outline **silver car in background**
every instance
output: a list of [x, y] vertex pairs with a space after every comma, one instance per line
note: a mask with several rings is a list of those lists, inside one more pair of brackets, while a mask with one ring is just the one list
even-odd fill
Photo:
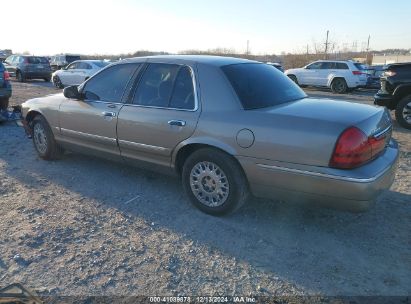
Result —
[[23, 104], [23, 115], [27, 130], [32, 134], [34, 145], [40, 157], [48, 160], [58, 158], [65, 149], [122, 161], [129, 164], [176, 173], [182, 180], [184, 191], [196, 207], [210, 214], [219, 215], [234, 211], [247, 201], [250, 194], [261, 197], [309, 202], [355, 211], [366, 210], [374, 203], [381, 192], [390, 187], [394, 179], [399, 153], [397, 145], [391, 138], [391, 118], [384, 108], [343, 102], [308, 98], [302, 90], [275, 67], [258, 62], [234, 58], [206, 56], [157, 56], [124, 60], [108, 66], [79, 86], [67, 87], [62, 94], [29, 100]]

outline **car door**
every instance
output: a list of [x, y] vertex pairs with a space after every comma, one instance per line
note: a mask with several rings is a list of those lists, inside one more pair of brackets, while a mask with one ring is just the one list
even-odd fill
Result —
[[300, 84], [316, 86], [320, 84], [317, 83], [319, 83], [318, 74], [321, 67], [322, 62], [315, 62], [309, 65], [307, 65], [299, 78], [299, 82]]
[[87, 77], [87, 75], [88, 67], [92, 68], [91, 67], [88, 63], [82, 62], [77, 62], [76, 69], [73, 71], [72, 76], [72, 80], [73, 84], [80, 84], [84, 82]]
[[325, 61], [324, 63], [323, 61], [318, 70], [317, 73], [318, 78], [317, 79], [317, 85], [320, 86], [327, 86], [328, 82], [329, 75], [331, 74], [335, 74], [336, 72], [336, 67], [334, 62]]
[[78, 64], [77, 62], [73, 62], [65, 68], [62, 68], [59, 73], [59, 75], [58, 75], [62, 83], [67, 86], [76, 84], [75, 81], [75, 73], [76, 73], [78, 68]]
[[104, 157], [116, 158], [120, 153], [117, 145], [116, 132], [117, 119], [119, 111], [123, 104], [123, 96], [132, 76], [139, 65], [132, 63], [117, 64], [101, 72], [79, 87], [79, 92], [85, 97], [81, 100], [67, 99], [61, 103], [60, 110], [60, 134], [63, 142], [86, 149], [90, 149]]
[[154, 63], [149, 63], [142, 76], [129, 104], [124, 105], [119, 114], [117, 130], [118, 141], [122, 156], [128, 161], [133, 162], [147, 161], [159, 165], [170, 166], [172, 152], [179, 143], [191, 136], [196, 127], [200, 112], [197, 96], [197, 85], [195, 81], [195, 67], [186, 65]]

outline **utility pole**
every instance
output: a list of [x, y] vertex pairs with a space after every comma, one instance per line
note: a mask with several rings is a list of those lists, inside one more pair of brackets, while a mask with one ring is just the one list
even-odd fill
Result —
[[366, 52], [367, 50], [367, 54], [369, 51], [370, 37], [370, 36], [369, 34], [368, 38]]
[[329, 34], [329, 30], [327, 30], [326, 38], [325, 47], [325, 59], [327, 59], [327, 54], [329, 42], [328, 43]]

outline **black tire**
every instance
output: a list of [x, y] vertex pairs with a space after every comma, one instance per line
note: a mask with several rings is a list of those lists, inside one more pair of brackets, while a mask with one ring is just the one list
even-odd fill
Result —
[[33, 134], [33, 140], [34, 146], [39, 156], [43, 159], [48, 160], [52, 160], [60, 158], [64, 151], [56, 142], [54, 136], [50, 127], [46, 120], [43, 116], [39, 115], [33, 119], [32, 125]]
[[19, 71], [17, 71], [16, 74], [16, 79], [20, 82], [25, 82], [26, 80], [23, 74]]
[[400, 126], [401, 126], [407, 129], [411, 129], [411, 95], [408, 95], [400, 100], [397, 105], [395, 111], [395, 113], [396, 119]]
[[[241, 207], [248, 198], [249, 194], [248, 182], [239, 164], [229, 155], [216, 149], [210, 148], [202, 148], [191, 154], [186, 160], [183, 166], [182, 175], [182, 181], [184, 190], [192, 203], [203, 212], [216, 216], [227, 214], [233, 212]], [[198, 187], [198, 192], [197, 196], [207, 198], [207, 194], [211, 194], [211, 190], [216, 197], [223, 201], [220, 203], [216, 202], [217, 206], [210, 206], [200, 201], [196, 196], [191, 186], [191, 181], [198, 181], [197, 185], [193, 184], [193, 187]], [[206, 168], [213, 175], [218, 175], [215, 179], [206, 174]], [[215, 181], [220, 178], [218, 182], [228, 185], [228, 187], [221, 187]], [[205, 168], [201, 172], [198, 168]], [[205, 176], [201, 177], [202, 173]], [[220, 188], [220, 191], [215, 189]], [[209, 170], [212, 166], [214, 168]], [[225, 191], [221, 190], [225, 188]]]
[[299, 85], [297, 78], [295, 75], [287, 75], [292, 81], [298, 85]]
[[3, 110], [4, 111], [8, 109], [9, 105], [9, 98], [0, 98], [0, 110]]
[[45, 78], [44, 79], [45, 82], [50, 82], [51, 81], [51, 77], [47, 77]]
[[64, 86], [61, 81], [59, 77], [57, 76], [53, 76], [53, 83], [55, 87], [59, 89], [63, 89], [64, 87]]
[[331, 89], [333, 93], [342, 94], [347, 92], [348, 87], [346, 82], [345, 79], [341, 78], [336, 78], [332, 81], [331, 85]]

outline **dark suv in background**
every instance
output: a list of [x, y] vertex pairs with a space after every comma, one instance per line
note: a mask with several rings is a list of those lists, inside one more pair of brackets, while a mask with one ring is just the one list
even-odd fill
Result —
[[81, 59], [80, 55], [60, 54], [62, 55], [56, 55], [51, 57], [50, 64], [53, 71], [55, 71], [67, 66], [69, 64], [73, 62]]
[[386, 107], [391, 110], [395, 110], [396, 121], [404, 128], [411, 129], [411, 62], [409, 63], [400, 63], [387, 65], [385, 72], [382, 75], [380, 79], [381, 83], [381, 88], [374, 97], [374, 104]]
[[14, 74], [18, 81], [23, 82], [27, 79], [43, 79], [47, 82], [50, 82], [52, 73], [50, 65], [48, 59], [45, 57], [34, 56], [20, 55], [10, 55], [5, 61], [8, 65], [8, 69]]
[[10, 96], [11, 98], [12, 90], [10, 82], [10, 77], [8, 72], [5, 68], [3, 64], [0, 61], [0, 111], [2, 110], [6, 110], [8, 107], [9, 101]]

